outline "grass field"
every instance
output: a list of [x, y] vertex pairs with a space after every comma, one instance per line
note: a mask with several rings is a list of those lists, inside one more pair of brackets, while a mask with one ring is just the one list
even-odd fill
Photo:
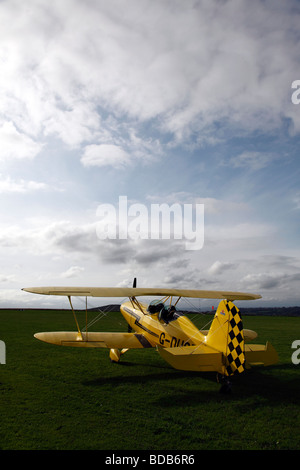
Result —
[[[32, 336], [37, 331], [74, 330], [72, 314], [66, 312], [29, 310], [0, 310], [0, 339], [6, 343], [6, 364], [0, 365], [1, 426], [0, 431], [0, 448], [27, 450], [49, 449], [148, 450], [253, 449], [300, 449], [300, 367], [291, 363], [291, 344], [296, 339], [300, 339], [300, 317], [244, 317], [244, 327], [256, 330], [260, 334], [255, 342], [262, 343], [269, 339], [279, 353], [280, 364], [269, 368], [257, 368], [233, 378], [233, 394], [221, 395], [213, 373], [187, 373], [174, 370], [162, 360], [156, 350], [130, 350], [118, 365], [110, 363], [107, 350], [60, 347], [39, 342]], [[126, 331], [126, 326], [118, 313], [111, 313], [93, 330], [110, 331]], [[192, 320], [199, 326], [201, 322], [207, 322], [207, 318], [199, 315]], [[84, 324], [83, 314], [79, 314], [80, 322]]]

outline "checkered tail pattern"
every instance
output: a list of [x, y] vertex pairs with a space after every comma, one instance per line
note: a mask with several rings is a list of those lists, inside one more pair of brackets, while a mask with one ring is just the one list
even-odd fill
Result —
[[244, 342], [243, 325], [239, 310], [232, 302], [227, 302], [227, 307], [229, 314], [229, 318], [228, 341], [226, 359], [226, 370], [228, 375], [232, 375], [237, 372], [238, 373], [242, 373], [245, 369], [245, 363]]

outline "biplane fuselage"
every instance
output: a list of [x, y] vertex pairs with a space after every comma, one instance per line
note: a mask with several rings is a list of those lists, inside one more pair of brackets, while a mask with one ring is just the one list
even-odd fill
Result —
[[185, 316], [175, 312], [172, 319], [167, 322], [159, 319], [159, 312], [151, 314], [148, 311], [148, 306], [139, 301], [137, 306], [136, 301], [127, 301], [121, 305], [120, 310], [123, 316], [129, 325], [136, 333], [140, 333], [144, 337], [141, 340], [146, 347], [153, 347], [157, 346], [166, 347], [193, 346], [205, 341], [205, 337], [193, 323]]

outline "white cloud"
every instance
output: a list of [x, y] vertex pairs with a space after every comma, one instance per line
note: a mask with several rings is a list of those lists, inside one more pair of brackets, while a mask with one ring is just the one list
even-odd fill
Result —
[[293, 198], [292, 199], [292, 203], [294, 207], [292, 208], [295, 210], [300, 210], [300, 192], [296, 192]]
[[217, 275], [222, 273], [236, 266], [235, 265], [234, 263], [226, 262], [225, 262], [215, 261], [212, 266], [208, 269], [208, 273], [212, 275]]
[[172, 205], [173, 204], [178, 204], [182, 205], [187, 204], [192, 204], [194, 208], [194, 204], [203, 204], [204, 208], [205, 214], [224, 214], [244, 212], [249, 210], [249, 206], [245, 203], [238, 201], [224, 200], [211, 197], [199, 197], [198, 194], [193, 193], [186, 191], [181, 191], [179, 192], [169, 192], [168, 194], [160, 195], [147, 195], [147, 200], [151, 203], [157, 203], [159, 204], [164, 203]]
[[235, 168], [243, 168], [255, 171], [263, 168], [268, 166], [272, 161], [278, 160], [279, 156], [275, 154], [269, 153], [258, 152], [250, 151], [246, 151], [236, 156], [230, 158], [229, 163], [231, 165]]
[[62, 273], [60, 277], [63, 278], [71, 278], [76, 277], [85, 270], [83, 267], [77, 266], [71, 266], [69, 269]]
[[267, 272], [257, 273], [246, 275], [242, 280], [242, 282], [246, 283], [249, 287], [254, 288], [259, 290], [263, 289], [267, 290], [276, 289], [286, 289], [287, 286], [291, 291], [295, 291], [300, 280], [300, 272], [295, 273], [291, 274], [284, 272], [277, 272], [273, 273]]
[[78, 104], [74, 103], [72, 109], [67, 109], [53, 108], [51, 115], [43, 120], [44, 130], [44, 135], [47, 136], [51, 135], [59, 138], [71, 148], [75, 148], [87, 141], [92, 141], [99, 126], [100, 119], [98, 114], [94, 110], [93, 108], [85, 104], [79, 102]]
[[129, 164], [131, 159], [129, 154], [120, 147], [116, 145], [106, 144], [102, 144], [98, 145], [90, 145], [85, 148], [84, 153], [81, 159], [82, 164], [87, 167], [92, 166], [105, 166], [109, 165], [115, 168], [121, 168]]
[[0, 281], [1, 283], [6, 282], [4, 283], [14, 281], [15, 277], [14, 275], [6, 275], [0, 274]]
[[12, 254], [25, 252], [28, 254], [40, 256], [43, 255], [51, 255], [71, 253], [89, 253], [95, 250], [97, 241], [95, 225], [91, 224], [85, 224], [79, 225], [73, 224], [66, 220], [54, 221], [40, 219], [36, 224], [30, 221], [23, 221], [23, 225], [5, 225], [1, 226], [0, 235], [0, 247], [5, 249], [10, 249]]
[[273, 242], [277, 231], [276, 227], [270, 224], [258, 223], [254, 221], [253, 223], [249, 222], [241, 223], [229, 223], [218, 225], [206, 225], [205, 228], [206, 239], [210, 239], [222, 244], [223, 242], [226, 243], [230, 242], [235, 243], [239, 240], [243, 242], [246, 247], [250, 240], [254, 242], [258, 240], [260, 243], [263, 238], [265, 241], [270, 243], [271, 238]]
[[[22, 222], [22, 226], [0, 226], [0, 248], [2, 263], [2, 280], [8, 288], [33, 284], [44, 285], [51, 284], [56, 285], [62, 283], [63, 279], [68, 279], [70, 283], [90, 285], [115, 285], [128, 277], [128, 271], [132, 277], [138, 276], [140, 286], [163, 286], [249, 291], [263, 295], [264, 301], [270, 298], [285, 299], [297, 299], [297, 288], [300, 276], [300, 265], [298, 252], [291, 256], [267, 256], [261, 242], [255, 244], [255, 232], [244, 238], [244, 230], [237, 234], [241, 238], [233, 239], [228, 235], [226, 240], [221, 234], [213, 240], [209, 239], [202, 250], [193, 253], [186, 251], [182, 240], [99, 240], [96, 233], [96, 224], [87, 222], [53, 221], [44, 219]], [[259, 234], [264, 236], [265, 246], [271, 246], [266, 231], [262, 226]], [[12, 264], [14, 259], [20, 266], [15, 268], [17, 275], [13, 273]], [[23, 301], [21, 297], [15, 297], [15, 301]], [[122, 273], [122, 269], [127, 272], [126, 276]], [[66, 263], [70, 266], [67, 270]]]
[[4, 177], [0, 174], [0, 193], [19, 193], [21, 194], [48, 190], [46, 191], [59, 190], [47, 184], [42, 182], [32, 181], [31, 180], [27, 181], [22, 179], [18, 180], [13, 180], [10, 176]]
[[[114, 114], [117, 120], [122, 120], [138, 134], [142, 123], [158, 118], [156, 125], [162, 131], [171, 132], [175, 141], [189, 140], [193, 132], [197, 134], [198, 142], [222, 137], [222, 132], [216, 133], [213, 123], [221, 121], [226, 124], [226, 129], [272, 131], [280, 126], [282, 118], [289, 118], [295, 129], [299, 129], [299, 115], [290, 99], [290, 86], [299, 68], [298, 14], [293, 2], [268, 1], [238, 2], [202, 1], [185, 5], [180, 2], [133, 0], [129, 3], [98, 1], [81, 2], [77, 0], [56, 1], [30, 0], [30, 11], [17, 1], [0, 3], [0, 38], [3, 45], [0, 56], [1, 67], [0, 88], [0, 114], [11, 123], [10, 133], [25, 142], [23, 156], [36, 155], [41, 147], [33, 139], [57, 136], [66, 144], [71, 146], [98, 144], [103, 125], [98, 114]], [[3, 151], [10, 155], [22, 155], [17, 141], [15, 148], [10, 147]]]
[[12, 122], [4, 122], [0, 128], [0, 140], [1, 144], [0, 149], [0, 160], [20, 159], [33, 159], [40, 152], [42, 148], [42, 144], [35, 141], [25, 134], [17, 130], [15, 126]]

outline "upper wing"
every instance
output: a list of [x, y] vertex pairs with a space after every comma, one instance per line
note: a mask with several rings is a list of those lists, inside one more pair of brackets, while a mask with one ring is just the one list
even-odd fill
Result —
[[25, 291], [38, 294], [51, 295], [74, 296], [110, 297], [119, 297], [154, 296], [167, 296], [184, 297], [197, 298], [216, 299], [239, 300], [252, 300], [261, 298], [261, 296], [255, 294], [238, 292], [226, 291], [194, 290], [188, 289], [149, 288], [148, 288], [94, 287], [33, 287], [21, 289]]

